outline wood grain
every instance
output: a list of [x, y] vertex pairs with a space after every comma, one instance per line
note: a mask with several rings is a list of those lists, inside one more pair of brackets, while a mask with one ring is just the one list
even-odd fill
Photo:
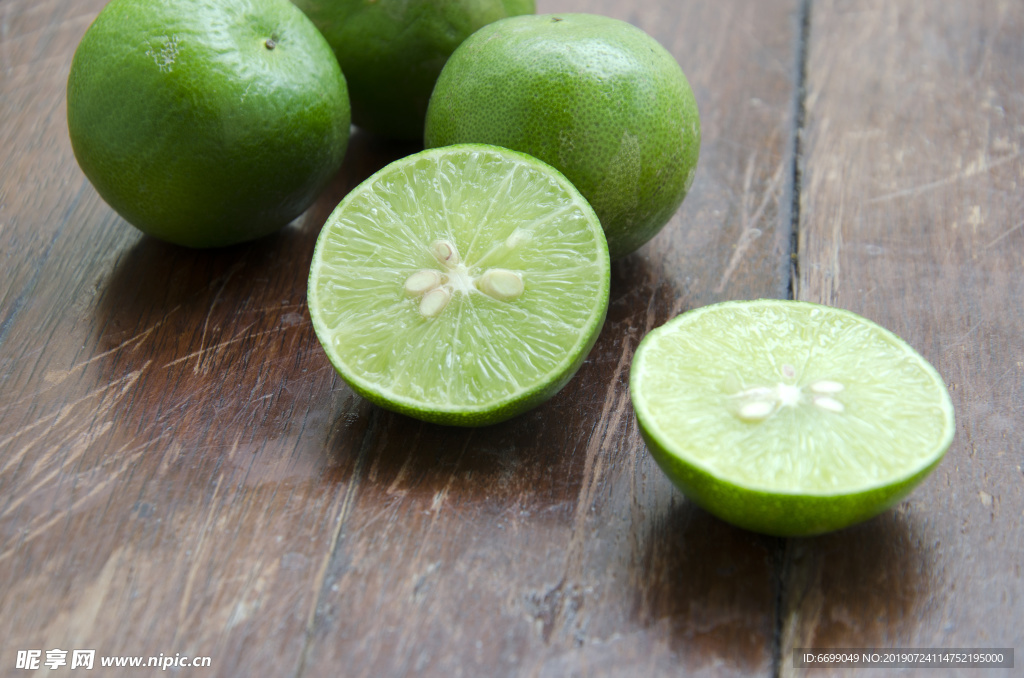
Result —
[[788, 543], [786, 556], [783, 667], [791, 675], [793, 647], [1024, 647], [1024, 581], [1024, 507], [1022, 382], [1024, 375], [1024, 315], [1022, 311], [1024, 248], [1024, 98], [1024, 5], [1014, 2], [923, 3], [866, 1], [861, 2], [815, 1], [811, 14], [801, 191], [798, 297], [855, 310], [900, 334], [937, 367], [951, 389], [958, 418], [956, 439], [941, 467], [895, 511], [840, 534]]
[[473, 432], [429, 426], [368, 406], [337, 379], [316, 342], [305, 305], [305, 279], [315, 237], [328, 212], [353, 185], [387, 162], [415, 150], [355, 134], [343, 171], [311, 210], [278, 236], [213, 253], [182, 250], [140, 236], [102, 202], [77, 168], [67, 139], [63, 91], [73, 47], [103, 3], [13, 2], [3, 4], [3, 120], [3, 318], [0, 333], [0, 587], [1, 675], [12, 669], [15, 649], [93, 648], [101, 655], [210, 655], [215, 675], [523, 675], [761, 673], [771, 671], [780, 543], [723, 525], [684, 502], [652, 464], [634, 427], [626, 386], [629, 360], [641, 335], [684, 308], [731, 296], [780, 296], [787, 288], [788, 225], [781, 217], [792, 122], [796, 28], [793, 2], [695, 4], [583, 2], [542, 4], [541, 11], [592, 11], [631, 20], [663, 41], [688, 72], [705, 120], [701, 170], [689, 201], [656, 242], [615, 266], [610, 320], [585, 367], [564, 392], [539, 410], [503, 425]]
[[[1022, 286], [1024, 146], [1024, 8], [1016, 2], [802, 1], [540, 0], [540, 12], [587, 11], [619, 17], [649, 31], [677, 57], [694, 87], [704, 124], [700, 168], [690, 196], [665, 230], [642, 250], [614, 265], [609, 320], [585, 366], [561, 394], [522, 418], [477, 431], [429, 426], [370, 406], [339, 381], [315, 340], [305, 302], [305, 282], [315, 237], [333, 206], [357, 183], [388, 162], [418, 149], [355, 133], [342, 171], [310, 210], [282, 232], [259, 242], [214, 252], [187, 251], [140, 236], [103, 203], [77, 167], [67, 138], [64, 89], [73, 48], [105, 1], [5, 0], [0, 8], [0, 675], [12, 675], [17, 649], [92, 648], [100, 655], [205, 655], [217, 676], [557, 676], [790, 675], [795, 647], [1022, 646], [1022, 411]], [[859, 311], [902, 335], [936, 365], [951, 386], [959, 419], [956, 443], [938, 471], [895, 511], [835, 535], [803, 540], [776, 540], [731, 528], [689, 504], [656, 469], [636, 430], [626, 387], [631, 354], [644, 333], [681, 311], [719, 300], [794, 295]]]

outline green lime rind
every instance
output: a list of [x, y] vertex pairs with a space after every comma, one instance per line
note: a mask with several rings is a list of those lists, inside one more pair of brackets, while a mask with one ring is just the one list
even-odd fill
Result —
[[[501, 403], [492, 404], [471, 410], [427, 404], [411, 400], [395, 394], [382, 393], [374, 386], [348, 372], [328, 353], [333, 366], [354, 392], [378, 406], [425, 422], [449, 426], [468, 427], [481, 427], [500, 423], [525, 413], [541, 405], [560, 391], [578, 371], [596, 342], [599, 332], [595, 332], [587, 341], [580, 343], [577, 357], [566, 363], [553, 379], [521, 392]], [[602, 315], [598, 324], [603, 325], [604, 319]]]
[[394, 139], [421, 140], [428, 102], [439, 73], [452, 52], [473, 32], [498, 19], [535, 12], [535, 0], [445, 0], [389, 2], [367, 2], [363, 0], [294, 0], [321, 31], [333, 50], [348, 82], [354, 124], [377, 135]]
[[[434, 423], [462, 426], [483, 426], [503, 421], [539, 405], [559, 391], [579, 369], [597, 339], [607, 313], [610, 273], [607, 245], [594, 211], [567, 179], [551, 167], [525, 154], [485, 145], [462, 145], [420, 152], [389, 164], [350, 192], [329, 217], [317, 241], [309, 276], [308, 301], [315, 332], [336, 371], [356, 393], [387, 409]], [[453, 285], [450, 300], [438, 315], [423, 314], [421, 297], [403, 294], [403, 283], [421, 271], [448, 271], [454, 281], [464, 274], [476, 276], [471, 284]], [[522, 273], [524, 292], [512, 300], [498, 300], [481, 292], [482, 272], [493, 267]], [[431, 248], [438, 242], [451, 242], [462, 255], [462, 271], [444, 269]]]
[[220, 247], [259, 238], [282, 228], [309, 207], [341, 166], [351, 131], [346, 81], [325, 39], [299, 9], [286, 0], [225, 0], [216, 4], [199, 0], [113, 0], [99, 13], [76, 49], [67, 81], [67, 118], [69, 134], [76, 160], [101, 197], [130, 224], [161, 240], [196, 248]]
[[[941, 461], [955, 434], [955, 417], [949, 393], [937, 370], [895, 334], [853, 313], [807, 302], [761, 300], [724, 302], [686, 312], [647, 335], [637, 349], [630, 375], [631, 395], [641, 434], [658, 466], [689, 499], [726, 521], [749, 530], [780, 536], [806, 536], [840, 529], [879, 514], [909, 494]], [[755, 400], [773, 398], [776, 386], [791, 402], [776, 405], [772, 414], [757, 411]]]
[[730, 524], [762, 534], [784, 537], [817, 535], [841, 529], [869, 519], [885, 511], [907, 496], [941, 461], [942, 455], [937, 456], [931, 463], [896, 483], [848, 495], [781, 494], [738, 485], [712, 475], [698, 465], [690, 463], [677, 452], [661, 445], [638, 417], [641, 434], [652, 457], [677, 488], [697, 505]]
[[673, 55], [648, 34], [627, 22], [594, 14], [562, 13], [518, 16], [490, 23], [466, 39], [454, 52], [437, 79], [427, 110], [424, 141], [427, 148], [466, 142], [494, 144], [528, 153], [561, 170], [590, 202], [604, 225], [612, 259], [624, 257], [654, 237], [676, 213], [695, 179], [701, 141], [700, 118], [696, 100], [683, 71]]

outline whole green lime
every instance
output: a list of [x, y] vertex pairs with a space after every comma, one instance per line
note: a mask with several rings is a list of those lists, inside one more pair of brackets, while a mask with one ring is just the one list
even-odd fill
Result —
[[535, 12], [535, 0], [293, 0], [313, 21], [331, 44], [349, 84], [354, 124], [376, 134], [396, 139], [421, 140], [428, 101], [438, 75], [452, 52], [474, 31], [496, 20]]
[[477, 31], [455, 51], [439, 77], [429, 105], [425, 129], [426, 147], [468, 142], [495, 144], [531, 154], [561, 170], [595, 208], [606, 234], [613, 259], [638, 249], [661, 229], [678, 209], [693, 181], [699, 153], [700, 125], [696, 102], [686, 78], [675, 58], [650, 36], [630, 24], [606, 17], [583, 14], [521, 16], [497, 21]]
[[77, 161], [100, 195], [126, 220], [153, 237], [192, 247], [215, 247], [254, 239], [275, 231], [304, 212], [340, 166], [349, 138], [350, 114], [345, 80], [325, 40], [304, 14], [287, 0], [112, 0], [100, 13], [76, 49], [68, 80], [67, 111], [70, 136]]

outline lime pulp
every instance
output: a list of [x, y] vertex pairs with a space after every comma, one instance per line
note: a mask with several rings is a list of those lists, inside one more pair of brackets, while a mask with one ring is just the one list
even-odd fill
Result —
[[462, 145], [421, 152], [394, 162], [353, 190], [329, 217], [318, 240], [311, 267], [308, 296], [313, 326], [331, 362], [352, 389], [382, 406], [432, 422], [461, 425], [488, 425], [532, 408], [555, 394], [580, 367], [603, 325], [609, 295], [609, 257], [600, 224], [589, 205], [560, 173], [530, 156], [490, 146]]
[[631, 376], [631, 394], [641, 431], [655, 460], [688, 497], [725, 520], [756, 531], [784, 535], [812, 534], [836, 529], [874, 516], [903, 497], [935, 467], [951, 443], [955, 428], [953, 406], [941, 377], [929, 363], [895, 334], [851, 312], [804, 302], [761, 300], [715, 304], [682, 314], [644, 338], [635, 355]]

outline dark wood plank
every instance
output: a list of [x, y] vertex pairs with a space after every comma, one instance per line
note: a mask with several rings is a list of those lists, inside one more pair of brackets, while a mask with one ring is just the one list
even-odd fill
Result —
[[1024, 125], [1024, 6], [1014, 2], [946, 2], [941, 7], [927, 3], [823, 0], [812, 7], [800, 216], [799, 297], [847, 308], [874, 319], [904, 337], [938, 368], [950, 387], [958, 417], [957, 436], [943, 464], [913, 495], [895, 510], [871, 522], [836, 535], [788, 543], [783, 668], [791, 675], [793, 647], [1024, 647], [1021, 565], [1024, 560], [1024, 498], [1021, 469], [1024, 416], [1021, 407], [1024, 343], [1022, 256], [1024, 249]]
[[260, 243], [211, 253], [191, 252], [141, 237], [102, 203], [75, 164], [66, 132], [64, 89], [74, 45], [104, 3], [4, 3], [3, 77], [2, 248], [4, 258], [0, 323], [0, 603], [3, 673], [14, 668], [14, 649], [93, 648], [101, 655], [203, 655], [213, 657], [218, 674], [290, 675], [300, 663], [308, 620], [320, 590], [322, 565], [332, 550], [331, 531], [347, 505], [354, 460], [335, 450], [358, 444], [370, 424], [365, 405], [337, 387], [309, 325], [304, 285], [312, 244], [328, 211], [355, 182], [410, 149], [377, 145], [360, 135], [342, 172], [314, 209], [283, 232]]
[[138, 235], [102, 202], [78, 169], [67, 140], [63, 89], [74, 46], [103, 3], [11, 0], [0, 5], [0, 120], [0, 253], [0, 623], [7, 672], [16, 649], [93, 648], [101, 655], [204, 655], [213, 658], [212, 675], [487, 675], [766, 674], [772, 669], [780, 542], [730, 528], [692, 507], [660, 476], [635, 429], [626, 388], [629, 359], [643, 333], [683, 309], [726, 298], [785, 295], [788, 285], [787, 165], [796, 59], [796, 0], [712, 3], [573, 1], [541, 3], [540, 11], [591, 11], [628, 19], [659, 38], [681, 61], [698, 96], [704, 131], [701, 165], [691, 195], [663, 234], [615, 267], [609, 321], [587, 364], [566, 390], [541, 409], [509, 423], [478, 431], [445, 430], [384, 412], [359, 399], [335, 376], [315, 340], [305, 304], [306, 271], [319, 226], [347, 190], [386, 162], [415, 150], [355, 135], [344, 167], [314, 208], [281, 233], [258, 243], [205, 254], [171, 247]]

